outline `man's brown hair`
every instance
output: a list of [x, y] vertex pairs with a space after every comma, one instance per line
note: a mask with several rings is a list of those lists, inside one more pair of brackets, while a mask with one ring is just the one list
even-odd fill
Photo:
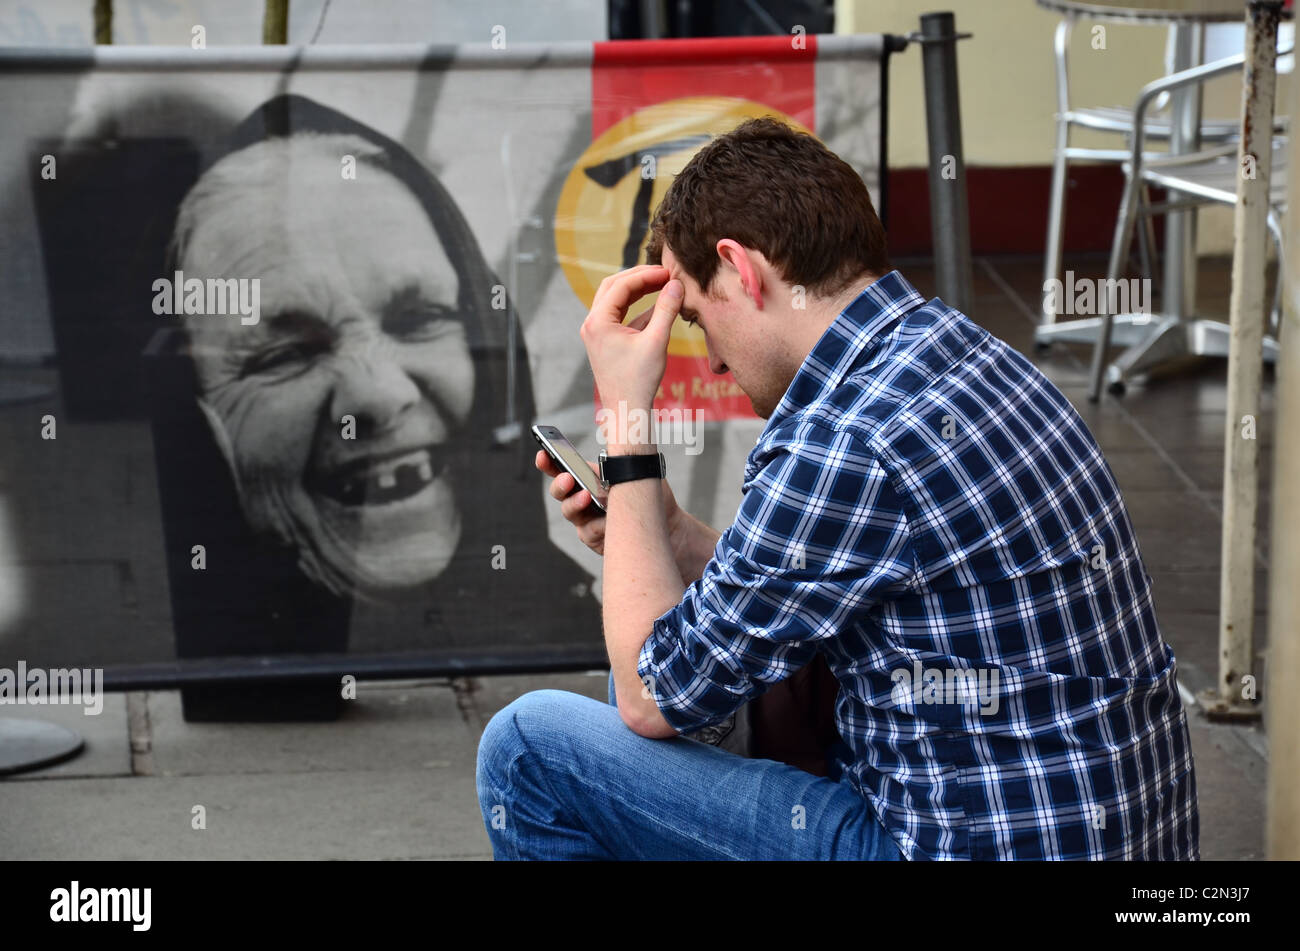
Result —
[[790, 285], [801, 285], [812, 296], [834, 296], [867, 271], [879, 277], [890, 270], [884, 229], [874, 209], [867, 189], [854, 169], [815, 138], [773, 118], [750, 119], [704, 146], [686, 165], [667, 190], [651, 222], [646, 262], [659, 265], [666, 244], [684, 269], [708, 294], [719, 263], [715, 245], [727, 237], [761, 252]]

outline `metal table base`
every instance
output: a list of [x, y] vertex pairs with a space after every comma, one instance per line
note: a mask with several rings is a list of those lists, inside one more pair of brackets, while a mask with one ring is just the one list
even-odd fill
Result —
[[78, 734], [64, 727], [41, 721], [0, 716], [0, 776], [31, 770], [55, 764], [81, 753], [85, 740]]
[[[1123, 348], [1123, 353], [1106, 366], [1104, 381], [1107, 391], [1114, 395], [1122, 395], [1129, 380], [1169, 361], [1188, 356], [1227, 357], [1229, 350], [1230, 325], [1226, 322], [1201, 318], [1185, 319], [1173, 316], [1134, 313], [1113, 316], [1111, 343]], [[1101, 330], [1103, 317], [1089, 317], [1043, 324], [1035, 330], [1035, 346], [1043, 350], [1054, 341], [1094, 343]], [[1276, 363], [1279, 344], [1274, 337], [1265, 336], [1263, 340], [1263, 358], [1266, 363]]]

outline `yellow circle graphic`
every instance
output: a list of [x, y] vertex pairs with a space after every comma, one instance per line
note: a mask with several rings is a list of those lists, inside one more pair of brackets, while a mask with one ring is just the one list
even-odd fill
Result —
[[[730, 97], [688, 97], [663, 102], [641, 109], [609, 128], [590, 145], [569, 172], [558, 201], [554, 225], [558, 261], [574, 293], [589, 308], [600, 283], [607, 276], [643, 261], [649, 221], [673, 178], [710, 138], [728, 131], [747, 118], [772, 116], [802, 131], [811, 132], [787, 115], [761, 103]], [[679, 320], [673, 324], [668, 353], [683, 356], [707, 356], [703, 332]], [[655, 304], [656, 294], [636, 303], [629, 319]]]

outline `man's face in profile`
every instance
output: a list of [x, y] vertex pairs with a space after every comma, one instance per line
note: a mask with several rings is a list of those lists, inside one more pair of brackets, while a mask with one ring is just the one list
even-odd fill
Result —
[[[444, 571], [460, 539], [461, 520], [448, 469], [447, 442], [470, 415], [476, 375], [463, 326], [457, 318], [459, 287], [455, 270], [424, 211], [408, 189], [385, 171], [361, 165], [355, 180], [341, 179], [337, 155], [310, 156], [264, 178], [267, 189], [239, 188], [197, 223], [179, 265], [188, 277], [259, 278], [262, 318], [255, 326], [224, 316], [186, 317], [202, 396], [210, 418], [224, 430], [245, 513], [255, 531], [272, 533], [297, 548], [304, 572], [335, 590], [399, 588], [429, 580]], [[355, 438], [348, 438], [347, 417], [355, 421]]]
[[761, 315], [741, 293], [728, 296], [721, 274], [714, 276], [714, 294], [708, 294], [682, 266], [671, 249], [666, 245], [662, 248], [660, 262], [669, 272], [670, 276], [683, 282], [684, 294], [680, 312], [682, 318], [700, 329], [704, 334], [710, 371], [718, 375], [730, 372], [736, 383], [749, 398], [755, 415], [769, 419], [794, 377], [775, 369], [780, 366], [780, 340], [763, 328], [758, 319]]

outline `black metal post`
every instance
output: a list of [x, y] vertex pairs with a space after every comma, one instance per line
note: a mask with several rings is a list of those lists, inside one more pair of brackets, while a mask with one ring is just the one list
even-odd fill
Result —
[[932, 234], [938, 295], [947, 304], [969, 315], [973, 300], [973, 290], [968, 199], [962, 142], [956, 59], [956, 34], [954, 16], [950, 11], [922, 15], [920, 36], [922, 51], [928, 144]]

